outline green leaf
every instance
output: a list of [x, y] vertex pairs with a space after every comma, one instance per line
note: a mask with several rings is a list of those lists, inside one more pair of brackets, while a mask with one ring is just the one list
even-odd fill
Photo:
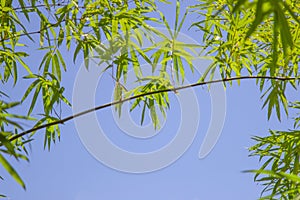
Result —
[[160, 127], [158, 117], [157, 115], [155, 106], [154, 101], [153, 99], [149, 99], [149, 104], [148, 104], [150, 111], [150, 115], [155, 129], [159, 128]]
[[84, 44], [83, 47], [84, 61], [84, 63], [87, 70], [89, 67], [89, 48], [88, 44]]
[[[37, 85], [38, 84], [40, 83], [40, 80], [38, 79], [34, 81], [27, 89], [23, 96], [21, 101], [23, 102], [28, 96], [31, 92]], [[29, 78], [33, 77], [35, 76], [32, 76]]]
[[176, 7], [175, 22], [175, 30], [177, 30], [178, 23], [178, 19], [180, 14], [180, 4], [179, 0], [176, 0]]
[[186, 18], [188, 14], [188, 12], [186, 11], [180, 23], [178, 28], [174, 30], [176, 30], [175, 38], [177, 38], [177, 37], [181, 30]]
[[32, 101], [29, 109], [27, 114], [28, 116], [32, 113], [34, 106], [35, 108], [36, 101], [41, 89], [42, 85], [43, 84], [38, 84], [36, 87], [35, 93], [34, 93]]
[[9, 154], [12, 155], [17, 159], [17, 157], [14, 146], [12, 144], [4, 135], [0, 134], [0, 142], [1, 146], [4, 145], [8, 151]]
[[58, 45], [59, 47], [62, 43], [64, 39], [64, 30], [61, 26], [60, 29], [58, 37]]
[[146, 105], [147, 105], [145, 101], [142, 109], [141, 120], [140, 124], [143, 125], [144, 119], [145, 119], [145, 115]]
[[56, 52], [60, 62], [60, 65], [61, 63], [65, 72], [67, 69], [65, 62], [59, 50], [56, 50]]
[[0, 152], [0, 162], [2, 165], [6, 170], [13, 178], [17, 183], [23, 187], [23, 189], [27, 189], [26, 188], [25, 184], [21, 178], [15, 170], [10, 164], [2, 155]]
[[52, 69], [56, 69], [54, 70], [56, 75], [56, 76], [59, 82], [60, 80], [61, 82], [61, 71], [59, 63], [59, 60], [57, 54], [54, 54], [53, 57], [52, 65]]

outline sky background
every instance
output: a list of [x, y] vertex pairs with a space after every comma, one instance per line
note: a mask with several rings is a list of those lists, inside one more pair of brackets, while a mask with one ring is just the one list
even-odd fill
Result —
[[[257, 158], [249, 158], [248, 147], [254, 144], [250, 137], [254, 135], [266, 135], [269, 129], [286, 130], [293, 127], [291, 122], [285, 116], [280, 124], [274, 116], [267, 122], [267, 111], [261, 109], [263, 103], [260, 97], [261, 95], [253, 80], [244, 80], [239, 87], [236, 83], [226, 89], [226, 107], [227, 111], [223, 131], [216, 145], [209, 155], [203, 159], [198, 158], [199, 149], [209, 126], [211, 109], [210, 95], [206, 86], [193, 88], [197, 95], [200, 112], [199, 126], [195, 139], [190, 147], [181, 158], [171, 165], [165, 168], [151, 173], [139, 174], [126, 173], [114, 170], [104, 165], [97, 160], [86, 150], [79, 137], [73, 121], [67, 122], [61, 129], [61, 141], [51, 146], [51, 152], [43, 149], [44, 136], [42, 131], [37, 133], [31, 147], [29, 158], [30, 162], [12, 162], [26, 184], [27, 190], [25, 191], [10, 177], [4, 169], [0, 168], [0, 174], [4, 176], [5, 180], [0, 182], [0, 192], [9, 196], [10, 200], [46, 200], [50, 199], [79, 200], [89, 199], [124, 200], [208, 200], [226, 199], [235, 200], [253, 200], [259, 197], [262, 187], [253, 182], [253, 175], [241, 172], [245, 170], [256, 169], [260, 166]], [[162, 147], [175, 137], [180, 117], [180, 112], [175, 94], [171, 94], [171, 105], [166, 122], [161, 131], [154, 137], [142, 140], [134, 139], [126, 134], [116, 125], [112, 113], [115, 109], [109, 108], [97, 112], [100, 123], [108, 137], [117, 145], [129, 151], [146, 152]], [[78, 60], [76, 64], [72, 64], [72, 56], [65, 55], [66, 62], [69, 64], [68, 71], [64, 73], [62, 85], [66, 88], [65, 94], [71, 101], [74, 81], [82, 60]], [[99, 83], [95, 99], [97, 105], [110, 102], [112, 93], [112, 82], [109, 76], [103, 76]], [[31, 81], [20, 81], [14, 88], [10, 85], [3, 89], [14, 99], [20, 99], [24, 93], [24, 89]], [[174, 19], [175, 7], [173, 5], [161, 7], [170, 22]], [[32, 47], [30, 51], [33, 56], [28, 60], [32, 66], [37, 65], [35, 59], [41, 59], [41, 54]], [[195, 39], [199, 39], [199, 32], [187, 32], [186, 26], [182, 31]], [[299, 94], [290, 89], [287, 96], [291, 99], [299, 98]], [[72, 114], [72, 109], [64, 106], [63, 116], [68, 116]], [[139, 112], [135, 111], [131, 117], [139, 123]], [[26, 102], [23, 108], [15, 109], [25, 114]], [[189, 4], [193, 4], [195, 1], [183, 2], [183, 7]], [[190, 17], [187, 21], [188, 24], [194, 18]], [[150, 122], [147, 116], [146, 124]], [[191, 81], [194, 78], [188, 75]]]

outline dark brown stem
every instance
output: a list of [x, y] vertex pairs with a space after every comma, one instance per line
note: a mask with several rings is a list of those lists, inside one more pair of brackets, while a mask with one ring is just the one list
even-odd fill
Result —
[[264, 79], [284, 81], [293, 80], [299, 79], [299, 77], [283, 77], [263, 76], [244, 76], [240, 77], [236, 77], [221, 79], [202, 82], [187, 85], [178, 87], [154, 91], [129, 97], [118, 101], [112, 102], [95, 107], [81, 112], [53, 122], [32, 128], [21, 133], [17, 134], [13, 136], [8, 140], [12, 141], [15, 140], [23, 136], [38, 130], [51, 126], [59, 124], [63, 124], [66, 122], [78, 117], [101, 109], [132, 100], [142, 97], [155, 94], [166, 92], [178, 91], [184, 89], [190, 88], [198, 86], [211, 84], [215, 83], [232, 81], [236, 80], [249, 79]]

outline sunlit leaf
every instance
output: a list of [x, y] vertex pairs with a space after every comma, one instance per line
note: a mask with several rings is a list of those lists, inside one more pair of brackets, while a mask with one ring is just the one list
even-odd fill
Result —
[[11, 165], [3, 156], [0, 152], [0, 162], [1, 164], [6, 170], [14, 179], [15, 181], [25, 189], [26, 189], [25, 184], [19, 175]]

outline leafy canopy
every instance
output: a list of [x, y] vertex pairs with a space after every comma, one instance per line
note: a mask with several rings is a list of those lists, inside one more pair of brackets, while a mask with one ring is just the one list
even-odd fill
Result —
[[[225, 87], [232, 84], [232, 80], [255, 78], [262, 95], [269, 119], [274, 111], [280, 121], [283, 110], [286, 115], [292, 109], [300, 109], [299, 102], [289, 102], [286, 95], [287, 87], [299, 88], [300, 22], [300, 2], [296, 0], [257, 0], [253, 1], [241, 0], [202, 0], [186, 8], [181, 7], [181, 1], [149, 0], [92, 0], [48, 1], [0, 0], [0, 79], [3, 86], [27, 80], [32, 81], [21, 99], [12, 102], [4, 90], [0, 89], [0, 163], [24, 189], [26, 185], [9, 162], [7, 156], [28, 160], [26, 146], [33, 140], [37, 130], [45, 128], [45, 139], [44, 146], [50, 148], [51, 144], [61, 137], [59, 125], [77, 116], [61, 118], [60, 104], [72, 105], [64, 95], [64, 89], [62, 81], [63, 72], [71, 65], [65, 61], [65, 55], [72, 55], [74, 64], [79, 56], [83, 56], [85, 67], [89, 67], [90, 57], [97, 57], [106, 65], [102, 73], [110, 73], [114, 83], [114, 105], [120, 115], [123, 99], [133, 101], [131, 110], [141, 106], [141, 125], [144, 120], [145, 112], [149, 111], [154, 127], [159, 128], [158, 111], [164, 115], [169, 106], [168, 91], [176, 91], [176, 86], [183, 85], [187, 70], [194, 71], [193, 60], [200, 56], [210, 57], [213, 61], [204, 74], [198, 77], [199, 81], [187, 88], [202, 84], [213, 83], [216, 71], [220, 72]], [[261, 169], [252, 171], [256, 173], [255, 181], [261, 182], [266, 186], [263, 194], [267, 193], [268, 198], [292, 199], [299, 195], [299, 124], [300, 114], [294, 118], [295, 124], [294, 131], [270, 131], [270, 137], [254, 137], [258, 144], [250, 148], [251, 156], [258, 155], [264, 163]], [[197, 39], [203, 46], [201, 52], [198, 45], [184, 43], [177, 38], [185, 25], [191, 26], [189, 31], [197, 31], [201, 33]], [[36, 66], [29, 66], [25, 57], [32, 57], [32, 53], [25, 50], [34, 44], [38, 45], [38, 49], [43, 55]], [[165, 17], [164, 10], [159, 10], [157, 5], [176, 3], [174, 26]], [[132, 68], [140, 86], [127, 91], [127, 73]], [[153, 76], [143, 76], [143, 69], [141, 63], [148, 63], [152, 68]], [[20, 106], [29, 102], [26, 114], [11, 111], [15, 106]], [[32, 129], [24, 130], [23, 123], [31, 123], [34, 122]], [[165, 27], [168, 31], [168, 35], [157, 30], [155, 26]], [[187, 24], [186, 18], [191, 16], [195, 17], [192, 24]], [[159, 37], [162, 41], [156, 44], [152, 37]], [[21, 77], [20, 67], [24, 68], [26, 75]], [[23, 24], [38, 24], [38, 29]], [[153, 44], [148, 48], [142, 48], [146, 42]], [[37, 102], [42, 102], [42, 107], [37, 106]], [[258, 180], [261, 175], [265, 176]]]

